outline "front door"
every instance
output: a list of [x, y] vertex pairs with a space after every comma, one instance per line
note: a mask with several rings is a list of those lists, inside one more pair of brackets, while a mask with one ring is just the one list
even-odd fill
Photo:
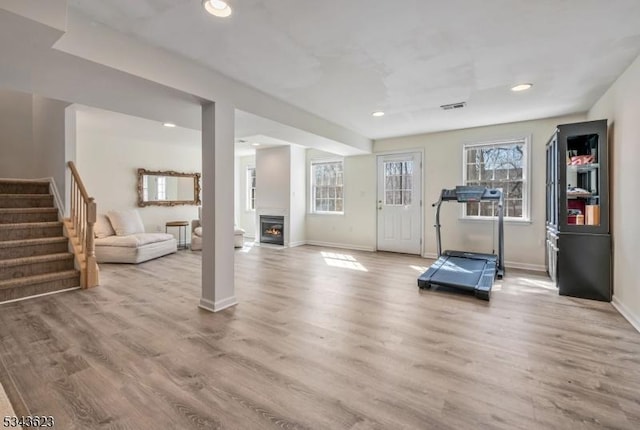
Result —
[[422, 170], [421, 153], [415, 153], [381, 155], [377, 157], [377, 174], [378, 178], [377, 195], [377, 250], [386, 251], [413, 254], [421, 254], [422, 224], [421, 210], [422, 202]]

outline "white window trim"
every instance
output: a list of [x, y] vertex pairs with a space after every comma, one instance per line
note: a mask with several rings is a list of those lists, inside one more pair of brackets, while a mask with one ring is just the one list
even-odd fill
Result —
[[[523, 217], [504, 217], [504, 222], [509, 223], [532, 223], [531, 216], [531, 150], [532, 135], [521, 136], [505, 139], [496, 140], [466, 144], [462, 144], [462, 160], [461, 164], [462, 170], [462, 184], [466, 184], [467, 179], [466, 158], [466, 151], [475, 147], [492, 146], [496, 146], [515, 143], [520, 141], [524, 142], [525, 147], [523, 164], [525, 168], [523, 172], [524, 191], [523, 200]], [[495, 222], [497, 216], [465, 216], [464, 205], [461, 205], [459, 219], [463, 221], [482, 222]]]
[[[330, 157], [332, 158], [314, 158], [309, 160], [309, 186], [308, 213], [309, 215], [334, 216], [343, 216], [345, 212], [345, 203], [346, 201], [344, 192], [345, 190], [345, 165], [344, 158]], [[343, 211], [314, 211], [314, 195], [313, 190], [314, 186], [313, 171], [313, 163], [330, 163], [332, 162], [338, 162], [342, 163], [343, 171]]]
[[[255, 169], [255, 165], [246, 165], [245, 168], [245, 192], [246, 196], [245, 201], [245, 211], [250, 213], [254, 213], [257, 209], [251, 209], [250, 204], [250, 184], [249, 169]], [[256, 177], [257, 179], [257, 174]]]

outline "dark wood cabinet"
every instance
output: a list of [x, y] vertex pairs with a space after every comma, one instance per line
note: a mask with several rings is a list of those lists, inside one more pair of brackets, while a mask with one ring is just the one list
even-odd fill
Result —
[[547, 144], [546, 153], [546, 255], [547, 269], [551, 279], [555, 281], [561, 295], [610, 301], [612, 292], [611, 275], [611, 245], [609, 211], [609, 150], [607, 138], [607, 120], [593, 121], [560, 125]]

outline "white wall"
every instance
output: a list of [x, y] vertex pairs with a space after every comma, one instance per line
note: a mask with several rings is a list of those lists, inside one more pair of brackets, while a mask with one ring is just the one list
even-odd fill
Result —
[[[374, 155], [344, 157], [344, 215], [324, 214], [307, 214], [306, 229], [307, 243], [311, 244], [374, 251], [376, 244], [376, 175], [375, 157]], [[306, 168], [306, 188], [310, 191], [310, 174], [309, 169], [311, 160], [331, 158], [337, 158], [334, 154], [313, 150], [308, 150]], [[306, 204], [308, 210], [310, 202], [308, 197]]]
[[290, 170], [291, 174], [290, 181], [290, 246], [295, 246], [305, 244], [306, 240], [306, 194], [306, 149], [296, 145], [290, 145], [290, 159], [291, 165]]
[[255, 238], [256, 224], [256, 212], [249, 209], [247, 203], [247, 167], [256, 167], [256, 158], [254, 154], [249, 156], [237, 157], [236, 156], [238, 169], [237, 179], [238, 189], [236, 207], [236, 221], [240, 227], [244, 229], [246, 238]]
[[60, 193], [65, 192], [65, 109], [69, 103], [20, 92], [0, 90], [0, 177], [28, 179], [45, 178], [53, 177]]
[[260, 149], [256, 151], [256, 175], [257, 179], [256, 188], [256, 208], [259, 210], [276, 209], [289, 211], [290, 179], [290, 150], [288, 146], [277, 147]]
[[53, 177], [59, 192], [62, 193], [65, 189], [65, 175], [66, 171], [65, 158], [65, 108], [70, 104], [65, 102], [34, 96], [33, 101], [33, 133], [34, 147], [37, 157], [36, 171], [41, 175], [45, 177]]
[[[394, 150], [404, 148], [409, 149], [424, 148], [424, 159], [425, 221], [424, 225], [425, 237], [425, 255], [432, 256], [436, 254], [435, 233], [433, 227], [436, 218], [430, 204], [438, 199], [441, 189], [454, 187], [462, 183], [462, 149], [464, 144], [484, 142], [511, 138], [530, 137], [531, 151], [531, 161], [530, 186], [531, 223], [505, 222], [505, 262], [507, 266], [544, 270], [545, 260], [544, 238], [545, 234], [545, 145], [558, 124], [584, 120], [583, 114], [578, 116], [553, 118], [413, 136], [375, 141], [374, 152]], [[489, 252], [493, 250], [493, 221], [463, 221], [459, 219], [461, 212], [460, 204], [446, 204], [442, 206], [441, 216], [443, 248]]]
[[[435, 234], [433, 227], [435, 216], [430, 204], [437, 200], [441, 189], [454, 187], [462, 182], [462, 148], [464, 144], [527, 136], [531, 138], [531, 223], [505, 223], [505, 260], [509, 266], [544, 270], [545, 174], [545, 145], [558, 124], [585, 120], [584, 114], [575, 116], [546, 119], [381, 140], [374, 143], [374, 155], [345, 157], [345, 215], [326, 215], [308, 214], [307, 219], [307, 242], [313, 244], [320, 244], [358, 249], [374, 250], [376, 246], [376, 154], [387, 151], [424, 150], [424, 203], [425, 213], [424, 232], [425, 256], [433, 257], [436, 253]], [[459, 205], [450, 204], [442, 207], [442, 240], [445, 248], [488, 252], [493, 249], [493, 226], [491, 222], [481, 221], [463, 221], [459, 219], [461, 213]], [[331, 154], [310, 150], [307, 155], [307, 167], [311, 159], [336, 157]]]
[[613, 242], [614, 303], [623, 314], [640, 330], [640, 266], [637, 259], [640, 254], [640, 225], [637, 220], [640, 209], [640, 200], [636, 197], [640, 180], [640, 170], [637, 165], [640, 158], [640, 56], [620, 77], [588, 113], [589, 119], [609, 119], [609, 142], [611, 149], [611, 219]]
[[0, 90], [0, 177], [9, 178], [31, 178], [35, 177], [32, 169], [37, 159], [33, 157], [32, 118], [32, 96], [28, 94], [10, 91]]
[[[76, 164], [90, 195], [96, 198], [99, 213], [103, 214], [110, 210], [138, 209], [147, 232], [165, 231], [165, 222], [175, 220], [183, 220], [190, 221], [198, 218], [197, 206], [187, 205], [168, 207], [137, 207], [137, 168], [144, 168], [150, 170], [170, 170], [189, 173], [202, 172], [202, 159], [200, 131], [182, 130], [181, 134], [192, 137], [173, 140], [169, 137], [162, 139], [145, 138], [143, 133], [132, 133], [132, 136], [127, 136], [126, 130], [118, 129], [112, 134], [102, 129], [98, 130], [94, 126], [94, 121], [88, 121], [83, 112], [78, 112], [77, 120], [76, 157]], [[158, 123], [149, 120], [149, 126], [156, 128], [170, 136], [174, 129], [162, 130]], [[177, 236], [177, 229], [171, 227], [168, 231]], [[191, 241], [189, 229], [187, 235], [187, 242]], [[136, 119], [144, 124], [148, 120]]]

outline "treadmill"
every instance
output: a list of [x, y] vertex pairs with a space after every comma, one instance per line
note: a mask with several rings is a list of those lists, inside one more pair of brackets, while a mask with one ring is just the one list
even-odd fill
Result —
[[[423, 288], [429, 288], [433, 286], [440, 286], [451, 287], [475, 292], [475, 296], [481, 299], [489, 300], [492, 286], [496, 277], [502, 278], [504, 274], [504, 260], [503, 251], [504, 247], [503, 230], [503, 193], [501, 189], [491, 188], [480, 186], [456, 186], [456, 189], [443, 189], [438, 201], [431, 206], [436, 207], [436, 230], [438, 259], [418, 279], [418, 287]], [[487, 254], [453, 250], [441, 251], [440, 212], [441, 204], [446, 201], [456, 201], [460, 203], [488, 201], [498, 201], [498, 254]]]

